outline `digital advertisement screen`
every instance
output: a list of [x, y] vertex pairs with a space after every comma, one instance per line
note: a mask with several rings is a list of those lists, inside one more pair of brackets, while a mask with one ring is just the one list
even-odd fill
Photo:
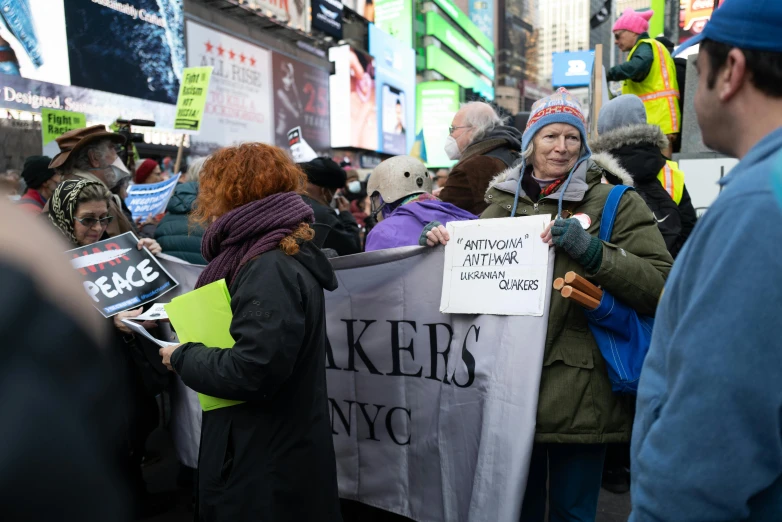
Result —
[[310, 29], [310, 0], [288, 0], [284, 1], [274, 0], [226, 0], [229, 2], [238, 6], [245, 7], [265, 15], [269, 14], [278, 20], [283, 22], [289, 26], [308, 33]]
[[457, 163], [449, 159], [444, 150], [445, 142], [454, 116], [459, 109], [461, 92], [460, 86], [454, 82], [442, 81], [420, 82], [416, 89], [416, 135], [423, 130], [424, 141], [427, 155], [427, 167], [434, 168], [448, 168]]
[[183, 0], [127, 0], [120, 2], [105, 0], [66, 0], [64, 10], [71, 85], [171, 104], [176, 104], [182, 72], [185, 64]]
[[360, 16], [361, 16], [370, 22], [374, 22], [375, 16], [375, 6], [373, 0], [343, 0], [343, 7], [349, 9]]
[[381, 30], [375, 25], [369, 25], [370, 54], [375, 58], [376, 94], [381, 111], [378, 132], [378, 151], [390, 154], [407, 154], [412, 147], [415, 137], [412, 130], [415, 126], [415, 87], [416, 83], [415, 52], [411, 47]]
[[329, 60], [334, 62], [334, 74], [329, 77], [329, 99], [331, 114], [340, 116], [330, 118], [331, 146], [336, 148], [343, 147], [352, 147], [376, 151], [379, 146], [378, 115], [375, 70], [375, 60], [369, 55], [347, 45], [329, 48]]
[[414, 47], [413, 34], [413, 17], [412, 8], [413, 2], [410, 0], [375, 0], [375, 25], [381, 30], [399, 41], [406, 46], [410, 47]]
[[312, 28], [319, 30], [337, 39], [341, 39], [343, 35], [343, 31], [342, 27], [343, 21], [343, 3], [339, 0], [312, 0]]
[[[701, 33], [706, 24], [709, 20], [714, 9], [715, 0], [681, 0], [680, 7], [680, 24], [679, 41], [683, 42], [691, 37]], [[724, 0], [719, 0], [719, 5], [723, 4]]]
[[274, 130], [276, 146], [288, 147], [288, 131], [297, 126], [301, 128], [301, 135], [311, 147], [317, 151], [327, 150], [330, 146], [329, 117], [329, 74], [327, 70], [314, 67], [276, 52], [272, 54], [272, 81], [274, 93], [273, 101], [274, 107]]
[[458, 56], [488, 78], [493, 80], [495, 75], [494, 64], [491, 56], [483, 49], [477, 46], [470, 40], [464, 36], [438, 13], [434, 12], [427, 12], [425, 17], [426, 27], [426, 34], [433, 36], [445, 45]]
[[[110, 4], [127, 12], [117, 11], [90, 0], [26, 0], [0, 3], [0, 38], [7, 49], [0, 52], [0, 108], [38, 113], [44, 108], [84, 113], [88, 121], [109, 124], [118, 118], [155, 120], [161, 129], [173, 129], [176, 98], [180, 81], [174, 71], [171, 48], [178, 48], [178, 56], [183, 59], [181, 1], [160, 0], [161, 10], [155, 1], [131, 1], [121, 5], [115, 2]], [[87, 35], [86, 26], [91, 26], [96, 19], [115, 28], [115, 33], [102, 26]], [[168, 33], [159, 26], [168, 20], [178, 21], [179, 25]], [[154, 58], [163, 56], [164, 71], [157, 67]], [[151, 52], [142, 65], [139, 57], [145, 52]], [[119, 64], [140, 72], [133, 74]], [[107, 10], [112, 16], [100, 17]], [[180, 61], [178, 69], [180, 75], [183, 65]], [[172, 39], [170, 43], [165, 40], [167, 34]], [[92, 63], [91, 57], [101, 57]]]
[[383, 112], [382, 116], [383, 138], [382, 148], [385, 153], [398, 155], [402, 155], [406, 153], [406, 136], [407, 132], [405, 120], [406, 101], [404, 92], [394, 87], [383, 85], [381, 91]]

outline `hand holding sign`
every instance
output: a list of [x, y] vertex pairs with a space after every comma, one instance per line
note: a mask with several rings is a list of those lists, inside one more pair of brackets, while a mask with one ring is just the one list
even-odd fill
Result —
[[112, 238], [66, 252], [71, 258], [71, 266], [84, 277], [83, 284], [95, 307], [107, 318], [121, 312], [132, 309], [156, 299], [173, 288], [178, 284], [157, 261], [151, 252], [160, 252], [160, 246], [152, 239], [139, 240], [129, 232]]
[[439, 228], [428, 232], [427, 243], [446, 242], [444, 276], [440, 312], [447, 313], [542, 316], [544, 308], [546, 292], [544, 283], [548, 273], [548, 245], [541, 240], [550, 221], [550, 215], [511, 218], [448, 223], [446, 232], [451, 237], [449, 242]]

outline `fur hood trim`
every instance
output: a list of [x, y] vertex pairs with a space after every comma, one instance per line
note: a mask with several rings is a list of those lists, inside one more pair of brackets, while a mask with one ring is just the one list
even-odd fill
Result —
[[[634, 187], [634, 181], [630, 173], [620, 165], [619, 161], [614, 156], [607, 152], [600, 152], [598, 153], [594, 153], [591, 158], [595, 164], [608, 173], [609, 177], [608, 181], [614, 184], [618, 181], [623, 185]], [[610, 175], [615, 176], [618, 180], [611, 180]]]
[[644, 144], [651, 144], [655, 145], [661, 149], [665, 149], [669, 143], [667, 138], [658, 126], [645, 124], [638, 124], [613, 130], [603, 134], [591, 141], [589, 145], [593, 153], [608, 152], [624, 146], [628, 146]]

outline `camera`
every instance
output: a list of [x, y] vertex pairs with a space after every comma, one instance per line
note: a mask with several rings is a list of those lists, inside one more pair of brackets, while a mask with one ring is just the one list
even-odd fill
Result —
[[118, 127], [117, 133], [125, 137], [126, 141], [124, 145], [122, 145], [118, 154], [122, 162], [127, 166], [132, 169], [133, 165], [130, 164], [133, 157], [133, 143], [143, 143], [144, 138], [143, 134], [131, 132], [131, 126], [155, 127], [155, 122], [150, 120], [133, 119], [129, 120], [119, 119], [115, 122]]

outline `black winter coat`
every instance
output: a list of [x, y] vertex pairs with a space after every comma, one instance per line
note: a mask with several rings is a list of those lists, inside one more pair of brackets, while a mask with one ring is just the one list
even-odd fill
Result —
[[193, 264], [207, 265], [206, 261], [201, 254], [201, 243], [204, 232], [203, 228], [197, 225], [190, 225], [188, 221], [194, 203], [198, 195], [198, 184], [194, 182], [188, 182], [180, 185], [176, 188], [167, 206], [166, 213], [158, 225], [154, 235], [165, 254], [173, 256]]
[[335, 456], [329, 419], [325, 369], [326, 330], [324, 289], [333, 290], [338, 286], [329, 260], [308, 241], [295, 256], [286, 256], [279, 248], [263, 254], [248, 263], [240, 272], [230, 290], [233, 315], [231, 333], [236, 342], [233, 348], [222, 350], [195, 343], [183, 344], [172, 356], [172, 365], [187, 386], [196, 391], [221, 398], [248, 401], [243, 404], [204, 412], [199, 462], [198, 520], [204, 522], [255, 522], [259, 521], [322, 522], [341, 521], [337, 485]]
[[682, 200], [678, 206], [661, 184], [657, 177], [667, 160], [660, 150], [669, 143], [658, 126], [640, 124], [613, 130], [600, 135], [597, 139], [590, 143], [590, 147], [597, 158], [602, 158], [601, 162], [616, 163], [616, 168], [611, 171], [628, 173], [632, 178], [634, 186], [652, 212], [671, 256], [675, 258], [694, 227], [695, 215], [685, 186]]
[[[351, 212], [343, 211], [338, 214], [331, 208], [305, 195], [302, 199], [313, 208], [315, 221], [316, 241], [321, 248], [335, 250], [339, 256], [343, 256], [360, 253], [362, 250], [359, 227]], [[317, 236], [326, 233], [325, 239]]]

